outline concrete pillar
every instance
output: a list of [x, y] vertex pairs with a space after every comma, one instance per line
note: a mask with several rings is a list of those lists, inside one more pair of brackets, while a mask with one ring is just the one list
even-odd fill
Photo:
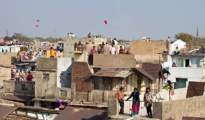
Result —
[[119, 104], [117, 99], [115, 98], [109, 98], [108, 103], [108, 116], [116, 115], [120, 114], [118, 112], [118, 105], [119, 107], [118, 103]]
[[140, 91], [142, 91], [139, 93], [144, 93], [146, 90], [145, 80], [145, 76], [142, 76], [141, 83], [141, 87]]
[[88, 94], [88, 102], [92, 102], [92, 91], [89, 91]]
[[108, 91], [104, 91], [104, 101], [102, 102], [107, 103], [108, 101]]
[[40, 101], [35, 101], [34, 103], [34, 107], [41, 107], [41, 105]]
[[74, 102], [76, 99], [76, 83], [74, 82], [72, 82], [71, 87], [71, 100]]

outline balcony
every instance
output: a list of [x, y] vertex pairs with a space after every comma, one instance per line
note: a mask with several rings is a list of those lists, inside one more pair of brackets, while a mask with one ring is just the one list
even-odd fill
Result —
[[81, 45], [73, 44], [71, 45], [73, 53], [79, 53], [79, 54], [83, 53], [83, 49], [84, 51], [86, 47], [86, 45]]
[[34, 96], [35, 92], [35, 82], [25, 81], [19, 81], [9, 80], [5, 80], [3, 81], [5, 92], [8, 93], [13, 93], [15, 95], [23, 95]]

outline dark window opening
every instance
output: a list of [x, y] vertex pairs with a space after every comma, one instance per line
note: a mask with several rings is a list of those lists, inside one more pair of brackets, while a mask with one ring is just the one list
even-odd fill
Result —
[[186, 59], [185, 62], [185, 67], [189, 67], [190, 66], [189, 62], [190, 63], [189, 59]]

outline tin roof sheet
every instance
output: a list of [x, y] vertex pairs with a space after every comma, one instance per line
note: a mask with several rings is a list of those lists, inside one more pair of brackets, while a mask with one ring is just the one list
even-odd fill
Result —
[[106, 110], [98, 110], [94, 109], [82, 108], [71, 107], [67, 107], [53, 120], [84, 120], [82, 119], [89, 120], [87, 119], [92, 120], [105, 120], [107, 118], [107, 114]]
[[32, 101], [32, 99], [36, 98], [33, 96], [19, 96], [11, 95], [7, 95], [5, 96], [0, 97], [3, 99], [9, 100], [22, 101]]
[[8, 106], [0, 105], [0, 119], [4, 118], [5, 117], [11, 113], [19, 107], [15, 106]]

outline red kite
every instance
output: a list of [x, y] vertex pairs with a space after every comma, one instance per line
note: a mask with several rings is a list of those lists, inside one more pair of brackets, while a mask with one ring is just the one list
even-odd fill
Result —
[[39, 25], [35, 25], [37, 29], [38, 26]]
[[105, 19], [104, 23], [107, 24], [107, 21]]

